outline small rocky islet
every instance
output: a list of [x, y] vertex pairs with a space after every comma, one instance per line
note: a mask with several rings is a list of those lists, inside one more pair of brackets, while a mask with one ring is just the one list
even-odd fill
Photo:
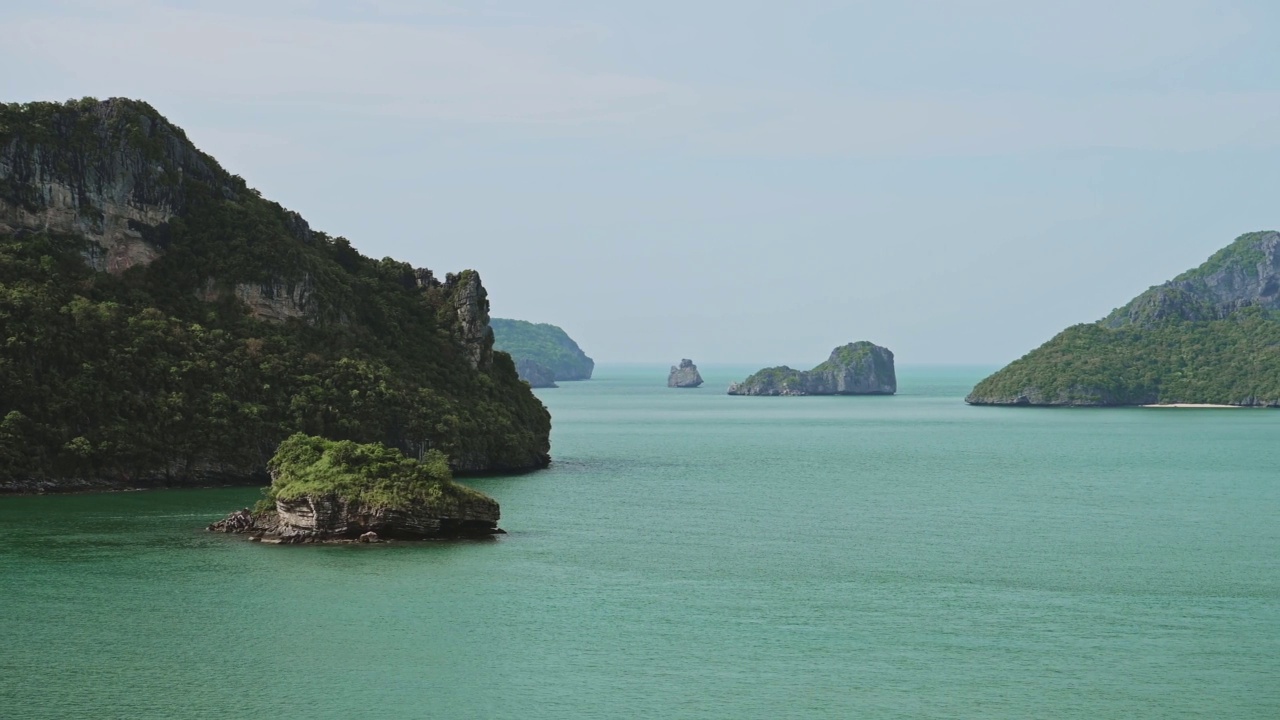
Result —
[[429, 451], [418, 461], [384, 445], [336, 441], [299, 434], [284, 440], [269, 465], [272, 481], [258, 507], [241, 509], [208, 526], [208, 531], [245, 535], [255, 541], [280, 544], [367, 542], [456, 538], [486, 538], [504, 532], [496, 526], [501, 514], [498, 503], [488, 496], [453, 481], [446, 456], [436, 450]]
[[668, 375], [667, 386], [671, 388], [697, 388], [703, 384], [703, 380], [696, 366], [691, 359], [686, 358], [681, 360], [679, 366], [672, 366]]
[[728, 395], [780, 396], [833, 395], [892, 395], [896, 393], [896, 377], [893, 354], [889, 349], [867, 341], [859, 341], [834, 348], [828, 360], [808, 371], [803, 371], [784, 366], [761, 369], [741, 382], [730, 384]]

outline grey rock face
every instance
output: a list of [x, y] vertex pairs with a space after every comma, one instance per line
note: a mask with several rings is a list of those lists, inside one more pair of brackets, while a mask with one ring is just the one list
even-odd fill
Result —
[[689, 359], [682, 359], [680, 365], [671, 367], [667, 382], [667, 386], [673, 388], [695, 388], [703, 384], [703, 380], [700, 375], [695, 364]]
[[866, 341], [861, 341], [835, 348], [827, 361], [808, 371], [802, 371], [783, 366], [763, 369], [739, 383], [732, 384], [727, 391], [731, 395], [793, 396], [814, 395], [891, 395], [896, 393], [896, 378], [893, 353], [888, 349]]
[[516, 367], [518, 376], [534, 388], [558, 388], [553, 371], [545, 366], [528, 358], [517, 360]]
[[388, 538], [405, 540], [464, 537], [482, 537], [503, 533], [497, 526], [500, 516], [499, 504], [490, 498], [478, 499], [448, 513], [424, 504], [407, 510], [372, 507], [327, 495], [278, 502], [274, 511], [253, 513], [246, 509], [237, 511], [207, 527], [209, 531], [250, 535], [268, 542], [291, 543], [356, 541], [372, 533], [374, 539]]
[[481, 284], [479, 274], [472, 270], [465, 270], [457, 274], [447, 273], [444, 285], [445, 290], [452, 298], [457, 314], [458, 328], [463, 345], [467, 348], [468, 356], [472, 366], [478, 369], [487, 369], [492, 366], [494, 334], [490, 326], [489, 305], [485, 288]]
[[1151, 288], [1101, 321], [1104, 326], [1119, 327], [1132, 324], [1146, 326], [1170, 319], [1194, 321], [1222, 319], [1241, 308], [1255, 305], [1272, 310], [1280, 310], [1280, 233], [1273, 231], [1246, 234], [1217, 254], [1202, 266], [1165, 283]]
[[[128, 131], [144, 139], [153, 152], [147, 154], [135, 143], [122, 143], [113, 151], [92, 154], [79, 152], [76, 137], [84, 130], [71, 112], [55, 117], [48, 129], [53, 142], [36, 142], [16, 137], [0, 146], [0, 234], [43, 231], [81, 236], [94, 242], [84, 258], [96, 270], [119, 274], [133, 266], [148, 264], [161, 255], [161, 247], [168, 236], [168, 221], [184, 209], [186, 202], [181, 177], [192, 177], [211, 183], [217, 182], [216, 163], [189, 145], [182, 131], [162, 120], [144, 116]], [[110, 137], [123, 117], [129, 116], [137, 102], [112, 99], [95, 104], [88, 113], [97, 136]]]
[[[73, 138], [83, 130], [72, 113], [56, 117], [51, 128], [52, 141], [36, 143], [16, 137], [0, 146], [0, 234], [47, 232], [79, 236], [91, 241], [83, 259], [97, 271], [119, 275], [132, 267], [148, 265], [163, 254], [163, 247], [170, 238], [169, 222], [188, 206], [182, 179], [191, 178], [217, 186], [217, 191], [232, 199], [243, 189], [220, 184], [217, 163], [190, 145], [183, 132], [151, 111], [136, 118], [138, 125], [127, 131], [143, 139], [142, 143], [121, 141], [113, 151], [95, 153], [78, 150]], [[313, 319], [312, 278], [306, 276], [296, 279], [277, 278], [265, 283], [239, 283], [221, 288], [215, 278], [207, 278], [203, 287], [193, 289], [197, 296], [210, 302], [230, 292], [247, 304], [253, 315], [263, 320]], [[133, 100], [113, 99], [97, 102], [86, 113], [94, 121], [94, 136], [117, 141], [122, 118], [133, 116], [141, 104]], [[302, 240], [312, 233], [302, 216], [291, 212], [289, 230]]]

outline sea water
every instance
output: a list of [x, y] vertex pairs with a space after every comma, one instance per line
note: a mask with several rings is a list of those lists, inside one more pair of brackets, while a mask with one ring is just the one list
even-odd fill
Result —
[[554, 414], [553, 467], [539, 473], [468, 481], [500, 500], [506, 535], [495, 541], [343, 546], [269, 547], [202, 531], [206, 523], [260, 497], [255, 488], [0, 498], [0, 718], [845, 718], [969, 717], [974, 718], [1280, 718], [1280, 412], [1255, 410], [968, 408], [961, 398], [990, 368], [902, 368], [897, 397], [730, 398], [723, 389], [752, 368], [702, 367], [707, 384], [695, 390], [665, 388], [666, 367], [601, 367], [595, 379], [537, 392]]

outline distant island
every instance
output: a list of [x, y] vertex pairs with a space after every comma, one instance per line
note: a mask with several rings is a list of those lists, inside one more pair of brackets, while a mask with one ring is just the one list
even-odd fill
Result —
[[267, 462], [282, 441], [297, 431], [323, 438], [382, 444], [413, 457], [442, 452], [455, 473], [509, 471], [542, 468], [549, 463], [550, 413], [518, 377], [510, 356], [494, 351], [487, 290], [474, 270], [444, 275], [389, 259], [363, 257], [347, 240], [312, 229], [302, 217], [265, 198], [192, 144], [185, 133], [144, 102], [86, 99], [60, 103], [0, 104], [0, 311], [8, 341], [0, 344], [0, 492], [34, 492], [267, 482]]
[[1073, 326], [978, 384], [965, 401], [973, 405], [1048, 406], [1110, 406], [1177, 405], [1280, 406], [1280, 233], [1269, 231], [1244, 234], [1209, 258], [1205, 263], [1139, 295], [1098, 322]]
[[679, 365], [671, 367], [668, 378], [667, 385], [672, 388], [696, 388], [703, 384], [703, 380], [696, 366], [691, 359], [682, 359]]
[[893, 353], [888, 349], [866, 341], [860, 341], [835, 348], [827, 361], [808, 371], [802, 371], [783, 366], [762, 369], [741, 382], [732, 384], [727, 391], [729, 395], [785, 396], [822, 395], [891, 395], [896, 393], [896, 378]]
[[[512, 355], [518, 366], [523, 361], [530, 361], [550, 371], [552, 381], [570, 381], [591, 379], [595, 362], [586, 355], [574, 340], [558, 326], [511, 319], [494, 318], [489, 322], [494, 332], [494, 348]], [[522, 375], [523, 380], [530, 381], [530, 377]]]
[[253, 540], [270, 543], [364, 542], [488, 536], [503, 532], [496, 527], [500, 514], [498, 503], [487, 495], [453, 482], [446, 457], [437, 450], [428, 450], [421, 460], [408, 458], [396, 450], [380, 444], [359, 444], [297, 434], [285, 440], [269, 463], [272, 480], [259, 507], [239, 510], [208, 526], [209, 531], [247, 535]]

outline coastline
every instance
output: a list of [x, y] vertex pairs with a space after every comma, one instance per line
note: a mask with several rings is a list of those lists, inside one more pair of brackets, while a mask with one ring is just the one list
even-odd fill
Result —
[[1201, 408], [1224, 409], [1238, 409], [1245, 406], [1238, 405], [1200, 403], [1167, 403], [1163, 404], [1146, 404], [1139, 406], [1145, 408]]

